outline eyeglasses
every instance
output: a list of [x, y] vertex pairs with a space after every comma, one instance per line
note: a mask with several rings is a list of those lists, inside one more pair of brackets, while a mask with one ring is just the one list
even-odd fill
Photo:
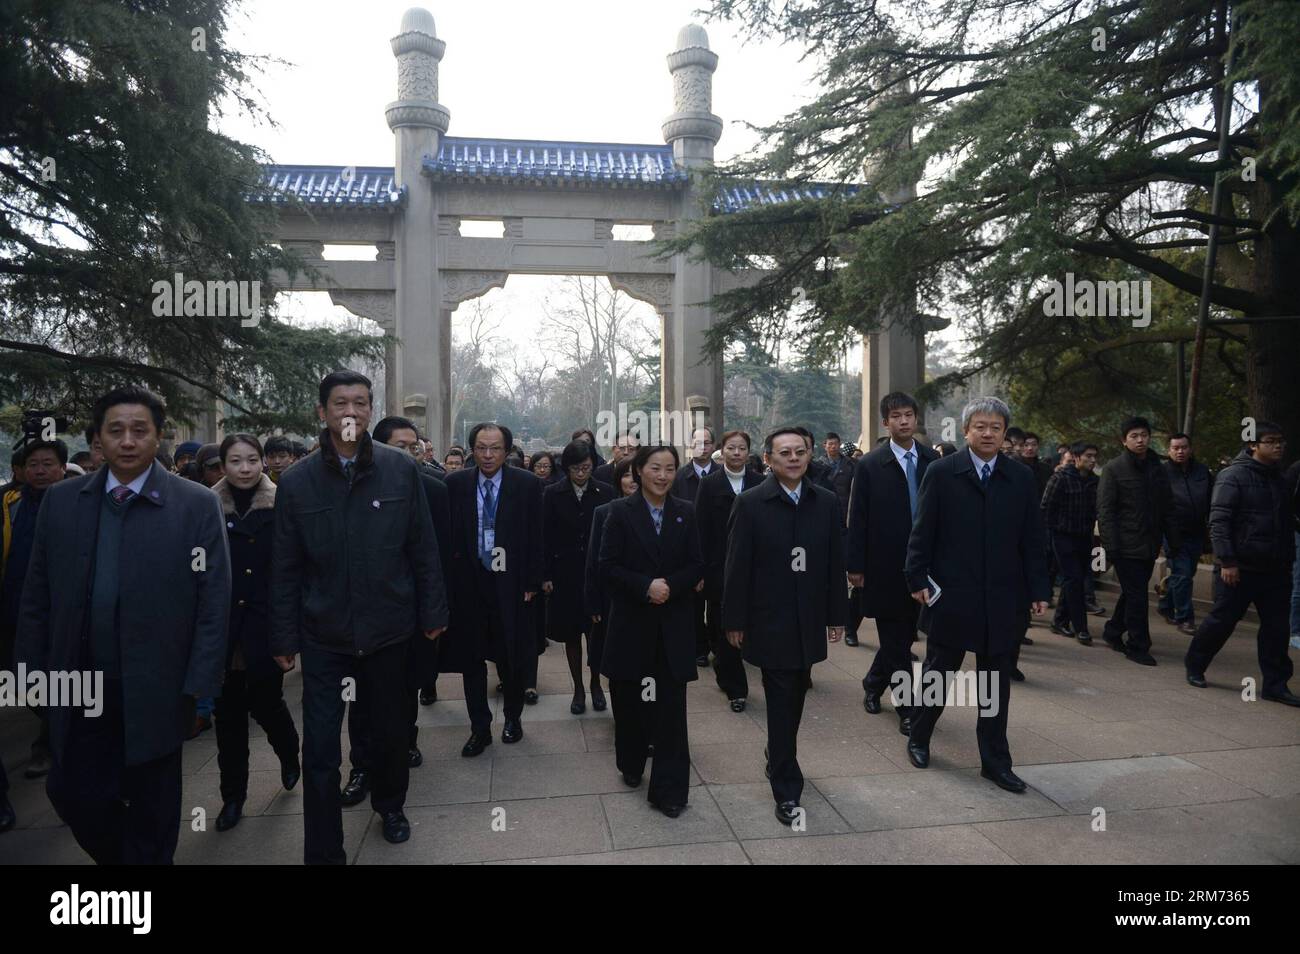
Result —
[[571, 465], [569, 468], [570, 473], [580, 474], [590, 472], [592, 468], [590, 461], [581, 464]]

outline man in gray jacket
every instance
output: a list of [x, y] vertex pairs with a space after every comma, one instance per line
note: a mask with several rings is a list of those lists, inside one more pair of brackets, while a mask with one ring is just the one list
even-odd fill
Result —
[[[193, 722], [197, 697], [218, 696], [224, 672], [231, 583], [221, 504], [208, 488], [171, 474], [155, 461], [165, 414], [161, 400], [145, 389], [127, 386], [102, 396], [93, 407], [93, 425], [107, 464], [92, 474], [50, 486], [41, 503], [19, 619], [17, 658], [31, 672], [82, 674], [82, 699], [51, 699], [47, 709], [53, 765], [46, 785], [50, 800], [83, 849], [99, 864], [170, 864], [177, 844], [181, 814], [181, 746]], [[102, 698], [94, 699], [94, 686], [102, 684]]]

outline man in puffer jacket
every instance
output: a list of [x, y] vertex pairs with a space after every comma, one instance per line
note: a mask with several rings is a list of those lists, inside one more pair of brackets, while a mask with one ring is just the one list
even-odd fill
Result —
[[1121, 430], [1124, 451], [1104, 467], [1098, 489], [1098, 524], [1107, 561], [1114, 566], [1122, 590], [1113, 615], [1103, 630], [1104, 641], [1113, 649], [1124, 653], [1131, 661], [1150, 666], [1157, 665], [1150, 652], [1151, 643], [1148, 620], [1149, 583], [1163, 535], [1175, 553], [1182, 547], [1182, 532], [1175, 520], [1169, 478], [1149, 446], [1151, 428], [1147, 420], [1138, 416], [1125, 421]]
[[1253, 601], [1259, 616], [1258, 657], [1263, 675], [1261, 698], [1300, 707], [1300, 697], [1290, 691], [1287, 684], [1294, 670], [1288, 654], [1288, 620], [1294, 550], [1292, 541], [1293, 505], [1280, 469], [1286, 443], [1279, 427], [1266, 421], [1257, 421], [1255, 438], [1218, 477], [1213, 494], [1209, 524], [1217, 575], [1213, 608], [1199, 627], [1186, 655], [1187, 682], [1196, 687], [1206, 687], [1205, 671]]

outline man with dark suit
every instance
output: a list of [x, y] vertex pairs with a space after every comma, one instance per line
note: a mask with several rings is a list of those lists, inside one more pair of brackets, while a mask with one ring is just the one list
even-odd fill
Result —
[[614, 474], [615, 467], [624, 460], [629, 460], [633, 458], [639, 445], [639, 439], [630, 431], [623, 431], [618, 434], [612, 448], [611, 460], [596, 467], [593, 473], [593, 478], [598, 482], [613, 486], [615, 481]]
[[98, 864], [170, 864], [177, 844], [182, 807], [182, 743], [193, 724], [197, 698], [219, 695], [225, 668], [231, 593], [229, 558], [220, 502], [208, 488], [171, 474], [155, 461], [164, 420], [163, 402], [144, 388], [122, 387], [102, 396], [93, 407], [93, 426], [107, 464], [91, 475], [50, 485], [39, 510], [19, 618], [16, 657], [29, 671], [103, 673], [101, 711], [65, 698], [46, 706], [53, 763], [46, 785], [50, 801], [79, 844]]
[[834, 492], [839, 500], [842, 512], [847, 516], [850, 505], [851, 488], [855, 469], [854, 462], [846, 457], [842, 452], [843, 443], [838, 433], [828, 432], [824, 440], [823, 445], [827, 458], [822, 475], [821, 484]]
[[504, 697], [503, 743], [514, 744], [524, 737], [521, 720], [526, 689], [536, 681], [537, 649], [535, 613], [543, 579], [543, 482], [524, 468], [503, 466], [514, 440], [508, 427], [484, 422], [473, 427], [468, 438], [474, 465], [451, 473], [447, 479], [451, 510], [453, 614], [457, 622], [442, 650], [440, 665], [442, 672], [462, 672], [471, 734], [460, 754], [465, 757], [478, 757], [493, 740], [491, 731], [492, 713], [488, 702], [486, 660], [494, 661]]
[[1012, 670], [1020, 639], [1029, 624], [1029, 611], [1044, 613], [1048, 589], [1043, 525], [1034, 474], [998, 453], [1010, 421], [1010, 409], [997, 397], [981, 397], [967, 405], [961, 417], [967, 449], [931, 463], [922, 482], [916, 517], [908, 544], [905, 573], [913, 598], [926, 606], [921, 622], [928, 635], [927, 653], [919, 687], [909, 686], [914, 703], [907, 755], [917, 768], [928, 767], [931, 734], [943, 710], [943, 694], [956, 678], [966, 652], [976, 652], [976, 678], [980, 708], [977, 730], [982, 775], [1007, 791], [1023, 792], [1027, 785], [1014, 773], [1006, 735]]
[[805, 479], [811, 451], [802, 428], [777, 428], [764, 442], [765, 459], [773, 473], [759, 486], [739, 495], [731, 511], [725, 568], [722, 622], [729, 644], [743, 652], [745, 661], [761, 668], [767, 712], [768, 774], [776, 804], [776, 818], [788, 826], [798, 818], [804, 779], [797, 760], [797, 739], [811, 667], [827, 657], [826, 642], [840, 640], [849, 614], [845, 583], [841, 509], [834, 493]]
[[317, 451], [284, 472], [278, 483], [272, 575], [272, 652], [283, 670], [290, 670], [301, 651], [303, 668], [304, 857], [307, 864], [345, 864], [340, 783], [341, 737], [345, 698], [354, 698], [369, 714], [367, 769], [372, 773], [371, 805], [381, 818], [383, 837], [392, 844], [408, 841], [411, 828], [403, 810], [409, 778], [408, 662], [412, 635], [436, 640], [448, 623], [446, 595], [432, 523], [416, 464], [409, 455], [373, 440], [367, 431], [373, 406], [370, 380], [356, 371], [345, 370], [328, 373], [320, 383], [317, 413], [323, 425]]
[[[420, 482], [433, 524], [439, 558], [439, 570], [449, 564], [450, 517], [447, 487], [417, 456], [420, 446], [417, 428], [408, 418], [386, 417], [373, 428], [373, 440], [410, 454], [417, 464]], [[437, 661], [440, 640], [413, 638], [408, 643], [409, 653], [405, 702], [409, 725], [408, 768], [418, 768], [424, 762], [418, 745], [417, 700], [426, 686], [436, 685]], [[359, 697], [348, 705], [351, 774], [341, 793], [341, 802], [345, 807], [361, 803], [369, 793], [372, 774], [370, 716], [368, 708]]]
[[742, 654], [724, 638], [721, 624], [724, 570], [727, 550], [728, 522], [734, 502], [740, 494], [763, 483], [764, 478], [747, 467], [752, 440], [745, 431], [732, 430], [722, 436], [722, 466], [700, 480], [695, 506], [705, 564], [706, 623], [714, 659], [713, 666], [718, 687], [727, 695], [732, 711], [742, 713], [747, 703], [748, 685]]
[[674, 497], [670, 493], [679, 458], [674, 447], [646, 446], [638, 449], [633, 468], [640, 490], [609, 504], [597, 562], [610, 599], [609, 624], [600, 669], [609, 678], [615, 724], [615, 758], [626, 785], [635, 789], [640, 784], [650, 744], [655, 750], [647, 800], [670, 818], [676, 818], [687, 804], [690, 766], [686, 711], [686, 683], [699, 678], [692, 657], [694, 637], [691, 610], [693, 594], [704, 573], [693, 504]]
[[[859, 460], [852, 487], [846, 559], [849, 583], [862, 591], [862, 615], [875, 619], [880, 647], [863, 681], [865, 711], [873, 715], [881, 712], [881, 697], [898, 672], [912, 673], [911, 647], [916, 639], [919, 606], [912, 598], [903, 571], [909, 538], [918, 503], [920, 486], [926, 470], [938, 455], [914, 439], [920, 407], [910, 395], [894, 391], [880, 401], [881, 420], [890, 438]], [[900, 730], [905, 736], [910, 732], [909, 709], [899, 705]]]
[[[692, 458], [676, 472], [671, 492], [674, 497], [695, 504], [701, 480], [718, 469], [711, 460], [716, 438], [711, 427], [701, 426], [692, 430], [691, 447]], [[701, 668], [709, 665], [709, 635], [706, 623], [706, 600], [701, 588], [694, 596], [694, 615], [696, 626], [696, 664]]]

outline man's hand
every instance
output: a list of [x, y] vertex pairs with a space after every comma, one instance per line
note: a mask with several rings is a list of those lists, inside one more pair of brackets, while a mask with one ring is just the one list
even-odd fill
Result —
[[828, 640], [833, 643], [838, 642], [844, 637], [845, 627], [828, 627]]
[[294, 669], [295, 665], [295, 655], [286, 655], [284, 656], [275, 656], [273, 657], [283, 672], [288, 672]]
[[847, 573], [847, 579], [850, 586], [856, 588], [860, 588], [864, 586], [865, 580], [865, 574], [861, 573]]
[[599, 615], [592, 615], [591, 619], [595, 623], [599, 623], [602, 617]]
[[436, 640], [442, 633], [446, 631], [446, 627], [439, 627], [425, 632], [425, 637], [430, 640]]
[[930, 591], [928, 587], [911, 593], [912, 598], [923, 605], [928, 603], [930, 595]]
[[651, 582], [647, 594], [651, 603], [658, 605], [666, 603], [670, 595], [670, 591], [666, 580], [661, 578], [657, 578]]
[[704, 580], [702, 579], [694, 586], [694, 592], [698, 593], [702, 591], [704, 587]]
[[1231, 567], [1220, 567], [1220, 577], [1223, 583], [1230, 586], [1237, 586], [1240, 581], [1240, 572], [1238, 567], [1235, 566]]
[[553, 581], [544, 581], [542, 584], [542, 591], [550, 595], [553, 591]]
[[1032, 611], [1034, 615], [1043, 615], [1047, 609], [1047, 603], [1044, 601], [1036, 601], [1032, 603]]
[[536, 591], [526, 591], [523, 598], [525, 603], [531, 602], [533, 598], [536, 594]]
[[737, 650], [741, 649], [744, 639], [744, 631], [727, 631], [725, 635], [730, 645]]

